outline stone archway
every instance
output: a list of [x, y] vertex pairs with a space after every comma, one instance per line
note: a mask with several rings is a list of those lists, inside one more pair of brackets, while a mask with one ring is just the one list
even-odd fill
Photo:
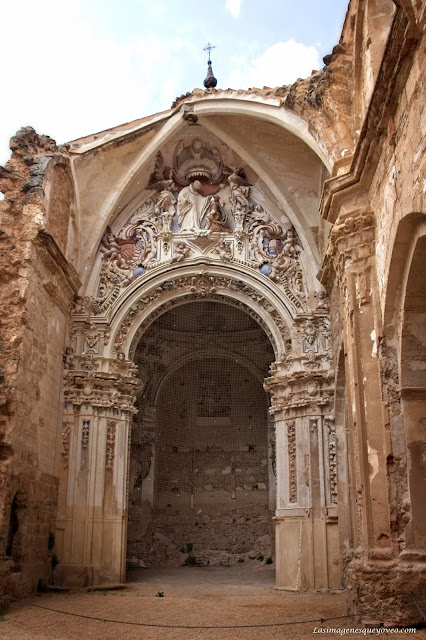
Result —
[[[127, 506], [129, 463], [129, 439], [132, 417], [137, 411], [135, 404], [141, 385], [134, 359], [138, 342], [155, 320], [175, 308], [199, 301], [217, 303], [242, 310], [262, 327], [272, 346], [275, 358], [264, 386], [271, 396], [276, 435], [275, 441], [277, 490], [275, 515], [277, 570], [277, 587], [294, 589], [339, 587], [340, 582], [337, 499], [336, 436], [333, 418], [333, 394], [329, 369], [329, 335], [327, 302], [322, 297], [315, 312], [291, 314], [288, 307], [292, 302], [278, 297], [274, 286], [245, 270], [215, 265], [207, 266], [195, 261], [175, 270], [155, 273], [142, 290], [131, 284], [128, 294], [111, 313], [109, 321], [74, 316], [72, 351], [65, 360], [65, 418], [62, 449], [64, 462], [61, 513], [57, 525], [58, 549], [62, 560], [56, 571], [56, 580], [64, 584], [85, 584], [124, 579], [126, 562]], [[142, 384], [147, 384], [146, 373], [142, 369]]]
[[141, 560], [147, 566], [177, 566], [186, 563], [201, 565], [230, 565], [259, 558], [271, 562], [273, 543], [272, 518], [275, 506], [275, 483], [273, 454], [275, 447], [275, 435], [268, 419], [268, 402], [262, 383], [275, 356], [270, 342], [258, 323], [242, 311], [219, 302], [200, 300], [174, 307], [151, 324], [140, 339], [133, 358], [147, 381], [136, 403], [139, 410], [133, 421], [130, 461], [128, 551], [131, 567], [137, 567]]
[[[57, 573], [60, 582], [85, 584], [124, 578], [127, 516], [129, 460], [128, 447], [131, 424], [142, 387], [151, 384], [151, 378], [135, 357], [137, 345], [157, 319], [178, 307], [201, 301], [237, 308], [253, 319], [268, 337], [274, 353], [272, 366], [260, 375], [271, 398], [275, 427], [276, 475], [277, 586], [294, 589], [339, 587], [337, 504], [336, 435], [334, 425], [328, 301], [315, 276], [317, 269], [311, 224], [281, 199], [258, 161], [242, 166], [246, 153], [230, 147], [203, 124], [195, 132], [184, 123], [158, 148], [153, 172], [143, 178], [143, 190], [132, 181], [120, 196], [123, 201], [101, 240], [82, 294], [75, 300], [69, 346], [65, 360], [62, 498], [57, 537], [62, 540], [62, 561]], [[320, 159], [301, 142], [293, 140], [292, 176], [300, 163], [307, 177], [302, 187], [298, 181], [298, 206], [304, 201], [308, 218], [313, 216], [313, 195], [322, 169]], [[240, 356], [240, 368], [248, 363]]]

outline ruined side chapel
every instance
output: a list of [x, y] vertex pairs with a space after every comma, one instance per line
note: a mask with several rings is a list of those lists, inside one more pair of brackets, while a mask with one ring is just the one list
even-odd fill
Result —
[[214, 89], [210, 64], [206, 91], [197, 89], [177, 99], [167, 111], [62, 145], [26, 126], [11, 139], [12, 159], [0, 170], [2, 287], [1, 291], [0, 546], [0, 601], [35, 591], [40, 580], [77, 587], [125, 581], [128, 566], [227, 566], [259, 557], [274, 563], [277, 588], [293, 590], [347, 589], [350, 609], [368, 620], [405, 624], [419, 622], [418, 604], [426, 599], [425, 354], [426, 169], [425, 4], [415, 0], [351, 0], [340, 40], [320, 70], [290, 86], [239, 91]]

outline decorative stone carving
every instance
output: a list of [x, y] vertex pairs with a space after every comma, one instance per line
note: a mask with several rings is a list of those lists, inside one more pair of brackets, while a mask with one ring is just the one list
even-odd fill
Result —
[[326, 293], [326, 292], [321, 290], [315, 293], [316, 305], [316, 310], [323, 311], [329, 311], [329, 304], [328, 297]]
[[176, 198], [171, 190], [173, 184], [173, 180], [168, 180], [164, 186], [169, 187], [162, 190], [155, 204], [154, 212], [157, 217], [161, 218], [162, 222], [162, 232], [170, 231], [171, 221], [176, 210]]
[[276, 442], [275, 423], [274, 416], [270, 414], [268, 417], [268, 432], [270, 452], [270, 457], [272, 470], [276, 479]]
[[[242, 168], [224, 167], [218, 150], [210, 148], [206, 142], [196, 138], [189, 144], [182, 140], [175, 149], [173, 169], [166, 166], [161, 152], [157, 155], [154, 171], [146, 188], [147, 198], [119, 229], [107, 229], [99, 250], [102, 256], [100, 271], [95, 299], [89, 305], [97, 316], [103, 314], [112, 306], [122, 290], [137, 278], [145, 279], [156, 266], [168, 262], [175, 264], [200, 255], [225, 262], [236, 259], [235, 251], [241, 263], [257, 270], [281, 288], [295, 313], [306, 312], [308, 308], [300, 256], [302, 248], [295, 231], [286, 217], [279, 223], [253, 198], [252, 189]], [[82, 300], [75, 307], [75, 313], [87, 313], [88, 307]], [[170, 250], [172, 237], [175, 250], [173, 254]]]
[[205, 178], [214, 184], [220, 182], [223, 177], [223, 162], [219, 150], [215, 147], [211, 148], [206, 142], [196, 136], [189, 145], [185, 145], [184, 140], [181, 140], [177, 145], [174, 154], [173, 165], [175, 181], [179, 184], [188, 184], [188, 181], [195, 178]]
[[337, 504], [337, 468], [336, 445], [336, 439], [335, 426], [333, 421], [328, 419], [325, 421], [328, 433], [328, 453], [329, 475], [329, 480], [330, 500], [332, 504]]
[[201, 184], [200, 180], [196, 180], [188, 186], [182, 189], [178, 197], [178, 222], [181, 231], [193, 231], [201, 228], [201, 224], [208, 210], [209, 204], [209, 199], [200, 194]]
[[[228, 176], [228, 180], [231, 190], [231, 195], [230, 199], [233, 214], [246, 214], [253, 208], [249, 201], [250, 191], [250, 185], [246, 179], [244, 171], [242, 168], [235, 168], [232, 173]], [[242, 226], [244, 222], [244, 218], [243, 217], [235, 221]]]
[[333, 402], [334, 394], [332, 372], [328, 371], [297, 371], [283, 375], [277, 372], [265, 380], [264, 387], [272, 395], [272, 401], [271, 412], [274, 413], [281, 411], [289, 412], [293, 415], [304, 415], [307, 411], [315, 414], [319, 414], [323, 412], [326, 407], [331, 407]]
[[281, 226], [272, 223], [266, 224], [261, 224], [257, 221], [251, 225], [249, 232], [250, 234], [250, 245], [253, 256], [257, 261], [262, 263], [274, 258], [282, 252], [283, 244], [283, 231]]
[[333, 269], [344, 286], [346, 282], [346, 265], [365, 259], [374, 254], [374, 240], [375, 236], [374, 217], [370, 211], [360, 211], [358, 215], [353, 215], [342, 220], [338, 219], [332, 229], [330, 235], [330, 241], [323, 267], [319, 275], [319, 279], [325, 286], [330, 278]]
[[303, 338], [303, 352], [306, 353], [310, 351], [316, 352], [318, 350], [318, 346], [317, 341], [318, 331], [313, 321], [307, 319], [301, 331]]
[[300, 260], [300, 254], [302, 250], [294, 230], [291, 226], [285, 233], [281, 226], [271, 220], [261, 207], [257, 206], [250, 216], [251, 222], [247, 230], [250, 244], [250, 257], [258, 263], [260, 272], [284, 288], [288, 296], [300, 312], [307, 309], [302, 270]]
[[230, 232], [226, 225], [227, 219], [227, 215], [224, 207], [221, 203], [218, 195], [214, 195], [210, 197], [208, 208], [206, 215], [206, 223], [205, 228], [213, 232]]
[[127, 362], [127, 376], [121, 373], [89, 372], [83, 370], [73, 371], [65, 371], [64, 376], [64, 402], [73, 405], [78, 413], [82, 406], [90, 406], [94, 412], [99, 411], [101, 415], [107, 410], [135, 413], [134, 403], [137, 391], [141, 386], [140, 380], [135, 375], [136, 367], [133, 363]]
[[90, 323], [87, 328], [85, 332], [85, 343], [84, 347], [85, 351], [93, 351], [94, 353], [98, 353], [99, 339], [100, 335], [95, 324], [94, 323]]
[[218, 253], [218, 254], [221, 260], [225, 262], [229, 262], [231, 261], [233, 256], [232, 253], [232, 249], [230, 245], [230, 244], [225, 241], [221, 241], [217, 247], [213, 252]]
[[141, 219], [139, 214], [135, 214], [128, 222], [121, 231], [119, 237], [115, 236], [110, 229], [108, 230], [102, 241], [101, 251], [105, 265], [104, 272], [116, 275], [122, 284], [130, 283], [136, 276], [134, 272], [138, 267], [141, 268], [150, 262], [155, 257], [157, 250], [157, 243], [158, 229], [154, 224], [148, 220]]
[[296, 439], [295, 420], [287, 421], [288, 456], [289, 482], [289, 503], [297, 503], [297, 485], [296, 452]]
[[108, 421], [107, 427], [106, 448], [106, 462], [105, 466], [107, 470], [111, 469], [113, 465], [114, 456], [115, 448], [116, 426], [116, 421]]
[[[187, 289], [196, 296], [186, 296], [180, 297], [180, 302], [207, 296], [211, 299], [215, 299], [223, 301], [234, 306], [240, 306], [262, 326], [274, 345], [275, 341], [266, 324], [258, 314], [239, 301], [226, 299], [218, 293], [218, 289], [234, 290], [244, 294], [248, 298], [262, 305], [282, 333], [287, 334], [288, 330], [286, 323], [278, 311], [266, 302], [262, 294], [249, 285], [239, 280], [230, 277], [220, 276], [212, 276], [205, 274], [200, 274], [196, 276], [183, 276], [165, 281], [159, 286], [147, 291], [145, 295], [131, 308], [123, 320], [114, 340], [114, 348], [115, 352], [122, 350], [122, 346], [135, 315], [152, 303], [164, 296], [169, 298], [168, 293], [173, 289]], [[165, 305], [157, 310], [158, 315], [165, 312]], [[175, 303], [168, 299], [167, 308], [171, 308]], [[140, 339], [142, 333], [138, 330], [135, 339]], [[150, 322], [155, 318], [151, 315]], [[146, 325], [142, 323], [141, 330]]]
[[112, 364], [112, 371], [116, 372], [125, 378], [133, 378], [137, 377], [138, 373], [138, 368], [136, 364], [131, 361], [126, 360], [124, 352], [120, 351], [117, 354], [116, 360]]
[[75, 360], [74, 351], [73, 347], [69, 346], [68, 346], [65, 351], [64, 358], [63, 356], [64, 362], [64, 369], [65, 369], [69, 370], [74, 368], [75, 364]]
[[82, 448], [86, 448], [88, 447], [90, 431], [90, 421], [83, 421], [82, 432], [82, 438], [81, 442]]
[[73, 301], [72, 308], [72, 313], [75, 315], [84, 315], [90, 312], [90, 300], [91, 300], [89, 296], [82, 296], [76, 295]]
[[89, 349], [89, 350], [83, 353], [81, 360], [81, 365], [82, 369], [89, 371], [96, 371], [98, 367], [98, 364], [95, 351], [93, 349]]
[[191, 252], [191, 247], [189, 247], [187, 243], [183, 241], [179, 241], [181, 242], [177, 242], [174, 248], [174, 254], [171, 260], [172, 263], [178, 262], [182, 262], [186, 257], [188, 257]]
[[359, 301], [360, 305], [366, 304], [369, 299], [369, 280], [367, 272], [362, 272], [357, 274], [356, 283], [357, 297]]
[[69, 453], [70, 439], [71, 427], [69, 423], [64, 423], [64, 428], [62, 434], [62, 442], [61, 453], [64, 459], [66, 468], [68, 467]]

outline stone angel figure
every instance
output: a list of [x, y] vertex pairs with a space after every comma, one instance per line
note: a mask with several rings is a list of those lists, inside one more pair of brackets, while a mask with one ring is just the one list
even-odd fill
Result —
[[178, 242], [175, 248], [175, 255], [172, 257], [171, 262], [173, 263], [177, 262], [181, 262], [188, 256], [191, 251], [191, 249], [185, 242], [181, 241], [182, 242]]

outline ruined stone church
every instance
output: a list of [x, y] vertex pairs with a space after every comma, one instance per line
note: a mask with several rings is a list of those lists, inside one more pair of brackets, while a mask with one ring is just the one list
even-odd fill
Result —
[[243, 91], [217, 89], [210, 65], [205, 89], [178, 97], [169, 110], [61, 145], [25, 126], [10, 141], [11, 159], [0, 171], [1, 320], [0, 517], [0, 605], [36, 590], [40, 582], [77, 587], [126, 581], [126, 566], [225, 566], [262, 559], [275, 565], [276, 588], [292, 590], [347, 590], [349, 609], [367, 620], [398, 624], [419, 623], [426, 600], [426, 406], [426, 160], [426, 3], [422, 0], [350, 0], [341, 38], [320, 70], [292, 85]]

